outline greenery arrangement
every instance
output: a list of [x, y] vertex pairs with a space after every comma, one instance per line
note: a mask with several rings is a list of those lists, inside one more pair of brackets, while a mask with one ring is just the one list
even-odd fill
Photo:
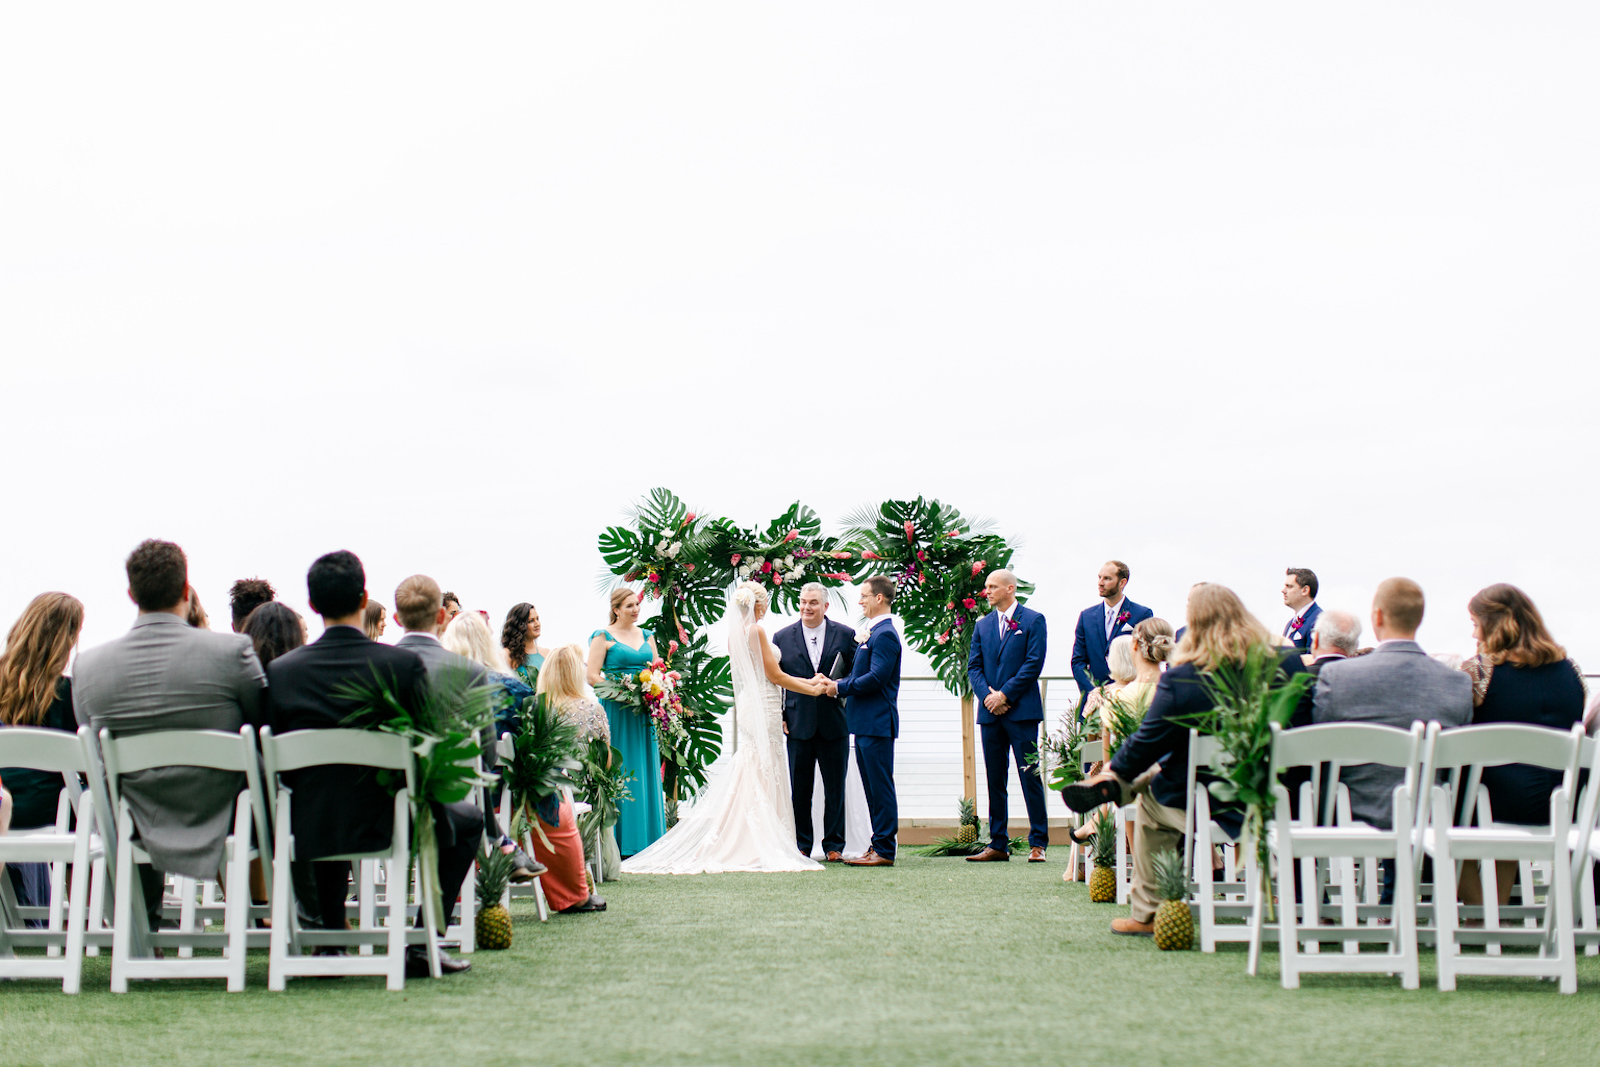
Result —
[[[410, 707], [398, 698], [392, 679], [384, 677], [374, 667], [371, 682], [350, 682], [339, 687], [334, 694], [357, 707], [341, 724], [353, 728], [373, 729], [407, 738], [413, 754], [413, 789], [411, 797], [412, 854], [430, 875], [424, 906], [432, 909], [438, 929], [444, 928], [433, 805], [462, 802], [477, 785], [492, 785], [494, 780], [479, 769], [480, 736], [492, 736], [495, 713], [502, 699], [502, 688], [492, 683], [477, 683], [466, 669], [446, 669], [433, 676]], [[405, 783], [399, 771], [380, 771], [379, 784], [396, 793]]]
[[1151, 698], [1147, 693], [1132, 703], [1118, 694], [1111, 694], [1107, 688], [1108, 683], [1103, 683], [1099, 688], [1101, 696], [1101, 707], [1106, 710], [1106, 716], [1109, 721], [1110, 736], [1105, 739], [1104, 760], [1108, 763], [1113, 759], [1123, 743], [1137, 731], [1142, 722]]
[[[958, 825], [956, 834], [939, 838], [927, 845], [910, 847], [908, 851], [913, 854], [932, 857], [969, 856], [981, 851], [988, 845], [988, 836], [983, 822], [978, 819], [975, 799], [963, 798], [958, 803]], [[1026, 838], [1014, 837], [1010, 839], [1011, 852], [1026, 851], [1029, 847]]]
[[616, 825], [620, 805], [633, 796], [626, 783], [632, 779], [632, 774], [624, 774], [621, 753], [602, 739], [596, 738], [583, 747], [579, 756], [578, 791], [591, 806], [591, 810], [577, 816], [577, 825], [587, 855], [600, 855], [603, 830]]
[[1255, 841], [1269, 919], [1274, 917], [1270, 886], [1266, 821], [1275, 806], [1270, 769], [1271, 725], [1287, 726], [1306, 689], [1315, 678], [1310, 673], [1286, 674], [1279, 656], [1281, 651], [1266, 645], [1251, 645], [1240, 665], [1224, 664], [1201, 676], [1212, 705], [1210, 710], [1190, 718], [1189, 725], [1216, 738], [1221, 748], [1210, 769], [1215, 776], [1206, 787], [1222, 803], [1243, 805], [1245, 813], [1244, 834]]
[[[920, 497], [912, 501], [891, 500], [855, 513], [846, 519], [846, 540], [850, 549], [858, 550], [861, 568], [857, 578], [883, 574], [898, 583], [894, 609], [904, 622], [909, 643], [928, 658], [941, 682], [956, 696], [969, 696], [968, 663], [973, 627], [989, 609], [984, 584], [989, 571], [1009, 567], [1015, 546], [992, 532], [989, 521], [968, 519], [953, 507]], [[1018, 581], [1018, 600], [1024, 602], [1034, 590], [1033, 583]]]
[[530, 828], [549, 844], [536, 817], [540, 806], [559, 802], [563, 790], [582, 786], [578, 774], [581, 770], [579, 732], [577, 725], [559, 713], [544, 693], [524, 698], [520, 711], [522, 730], [513, 739], [513, 756], [501, 769], [504, 786], [510, 790], [513, 809], [527, 819]]
[[1062, 716], [1060, 730], [1046, 735], [1045, 742], [1026, 758], [1027, 767], [1037, 775], [1042, 752], [1048, 754], [1052, 768], [1048, 789], [1057, 791], [1084, 778], [1082, 748], [1093, 731], [1090, 726], [1072, 710]]

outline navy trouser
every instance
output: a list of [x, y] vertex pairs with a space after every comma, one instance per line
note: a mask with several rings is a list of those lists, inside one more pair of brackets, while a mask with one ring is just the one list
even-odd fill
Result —
[[846, 825], [844, 798], [850, 746], [848, 734], [832, 739], [815, 736], [806, 739], [786, 738], [798, 851], [809, 856], [814, 842], [813, 797], [818, 767], [823, 781], [824, 805], [822, 845], [824, 852], [844, 852]]
[[1009, 852], [1008, 815], [1008, 785], [1009, 766], [1014, 756], [1030, 823], [1029, 843], [1031, 847], [1047, 847], [1049, 842], [1045, 799], [1043, 785], [1037, 773], [1027, 767], [1026, 759], [1036, 751], [1040, 719], [1015, 721], [1008, 715], [980, 725], [989, 796], [990, 848]]
[[890, 859], [895, 857], [898, 822], [898, 810], [894, 779], [894, 738], [858, 735], [855, 740], [857, 763], [868, 804], [872, 826], [872, 848], [877, 855]]

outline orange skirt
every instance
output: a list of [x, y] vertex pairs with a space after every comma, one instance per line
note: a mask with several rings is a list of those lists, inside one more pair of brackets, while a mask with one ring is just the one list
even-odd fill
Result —
[[541, 819], [539, 825], [553, 848], [546, 848], [537, 831], [530, 835], [534, 858], [550, 869], [540, 879], [550, 908], [559, 911], [583, 903], [590, 895], [585, 868], [585, 857], [571, 802], [563, 799], [559, 809], [559, 825], [552, 827]]

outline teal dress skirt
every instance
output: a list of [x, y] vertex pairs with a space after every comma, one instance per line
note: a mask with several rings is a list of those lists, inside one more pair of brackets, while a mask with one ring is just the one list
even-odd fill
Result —
[[[661, 759], [655, 722], [630, 707], [607, 700], [601, 700], [609, 723], [613, 746], [620, 752], [624, 773], [631, 773], [633, 780], [628, 783], [632, 797], [620, 805], [616, 833], [620, 854], [625, 857], [639, 853], [666, 833]], [[640, 648], [629, 648], [602, 628], [590, 636], [603, 636], [608, 644], [602, 671], [608, 675], [636, 673], [655, 659], [647, 638]]]

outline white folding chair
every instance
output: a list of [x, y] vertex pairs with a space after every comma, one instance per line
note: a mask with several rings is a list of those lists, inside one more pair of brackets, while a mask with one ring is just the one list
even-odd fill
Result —
[[[1346, 820], [1344, 825], [1316, 826], [1307, 819], [1293, 820], [1287, 787], [1275, 783], [1275, 817], [1269, 829], [1279, 880], [1279, 948], [1281, 981], [1284, 989], [1298, 988], [1300, 972], [1339, 972], [1400, 974], [1402, 987], [1415, 990], [1420, 984], [1412, 855], [1416, 776], [1425, 741], [1424, 727], [1418, 722], [1408, 732], [1382, 725], [1341, 723], [1308, 726], [1286, 731], [1273, 723], [1270, 774], [1274, 783], [1283, 769], [1333, 761], [1355, 764], [1375, 764], [1404, 769], [1404, 780], [1393, 796], [1393, 820], [1389, 831]], [[1320, 926], [1322, 886], [1316, 875], [1316, 859], [1393, 859], [1396, 871], [1392, 924], [1361, 926], [1356, 918], [1332, 929]], [[1390, 946], [1387, 953], [1321, 954], [1308, 949], [1324, 939], [1382, 943]], [[1265, 906], [1259, 894], [1252, 910], [1249, 973], [1254, 975], [1259, 958]], [[1297, 909], [1292, 898], [1293, 875], [1297, 862], [1301, 865], [1304, 909]], [[1307, 928], [1303, 935], [1297, 924], [1297, 910], [1303, 911]], [[1302, 805], [1303, 816], [1315, 811], [1314, 802], [1309, 810]], [[1301, 937], [1308, 938], [1307, 950], [1302, 952]]]
[[[1088, 867], [1092, 853], [1092, 839], [1082, 844], [1070, 843], [1068, 851], [1068, 865], [1069, 881], [1079, 881], [1079, 862], [1084, 863], [1083, 880], [1088, 881]], [[1104, 744], [1101, 740], [1083, 742], [1080, 752], [1080, 763], [1091, 764], [1099, 762], [1103, 759]], [[1091, 815], [1087, 813], [1077, 819], [1075, 829], [1091, 823]]]
[[[1249, 847], [1212, 818], [1208, 786], [1197, 779], [1199, 766], [1210, 766], [1222, 752], [1216, 738], [1190, 730], [1185, 796], [1190, 799], [1186, 813], [1185, 860], [1195, 884], [1195, 904], [1198, 915], [1201, 951], [1211, 953], [1219, 942], [1249, 942], [1251, 938], [1249, 923], [1253, 901], [1259, 893], [1258, 869], [1253, 843]], [[1225, 861], [1223, 880], [1217, 881], [1211, 861], [1212, 847], [1222, 850]], [[1218, 922], [1226, 918], [1245, 920], [1234, 925]]]
[[[503, 900], [509, 904], [510, 899], [531, 896], [535, 899], [537, 915], [541, 922], [548, 922], [550, 910], [540, 877], [536, 876], [531, 882], [517, 885], [508, 884]], [[503, 784], [497, 818], [502, 834], [516, 839], [513, 829], [515, 820], [510, 786]], [[501, 766], [507, 766], [514, 757], [514, 739], [510, 733], [503, 733], [497, 742], [497, 752]], [[525, 837], [515, 842], [529, 857], [533, 855], [532, 842]]]
[[[163, 731], [116, 738], [104, 728], [99, 735], [112, 809], [116, 814], [116, 850], [111, 982], [112, 993], [126, 993], [129, 979], [190, 978], [226, 978], [229, 992], [244, 990], [251, 904], [248, 872], [250, 858], [269, 855], [270, 841], [252, 728], [244, 725], [237, 733], [212, 730]], [[145, 925], [145, 902], [133, 865], [151, 862], [148, 853], [135, 841], [131, 810], [119, 786], [124, 775], [160, 767], [196, 767], [243, 773], [247, 786], [236, 796], [233, 832], [225, 840], [224, 857], [227, 873], [224, 933], [150, 931], [148, 943], [155, 946], [213, 946], [223, 948], [222, 957], [151, 959], [134, 956], [133, 925]], [[259, 847], [251, 847], [252, 829]]]
[[[26, 909], [0, 908], [8, 913], [0, 924], [0, 978], [60, 978], [64, 994], [80, 992], [91, 868], [104, 852], [94, 833], [93, 797], [79, 786], [78, 775], [88, 772], [81, 738], [62, 731], [27, 727], [0, 729], [0, 765], [62, 774], [64, 786], [59, 795], [56, 822], [52, 827], [15, 830], [0, 834], [0, 891], [7, 905], [12, 904], [9, 879], [3, 876], [5, 863], [42, 862], [52, 864], [52, 896], [45, 930], [25, 928]], [[14, 957], [12, 948], [42, 944], [48, 948], [45, 957]], [[65, 866], [71, 864], [70, 892], [63, 907]], [[77, 821], [75, 830], [70, 823], [74, 813]]]
[[1595, 864], [1600, 861], [1600, 836], [1595, 823], [1600, 816], [1600, 743], [1586, 735], [1580, 744], [1580, 766], [1589, 769], [1588, 781], [1579, 803], [1577, 818], [1569, 837], [1573, 884], [1579, 913], [1575, 936], [1575, 945], [1582, 945], [1587, 956], [1600, 955], [1600, 930], [1594, 893]]
[[[342, 729], [304, 730], [276, 736], [266, 727], [261, 731], [261, 744], [274, 816], [275, 840], [273, 852], [273, 920], [269, 958], [269, 990], [283, 991], [288, 977], [373, 975], [384, 976], [388, 990], [404, 989], [407, 945], [418, 941], [425, 944], [432, 976], [440, 976], [436, 926], [432, 909], [423, 905], [424, 929], [410, 931], [406, 901], [412, 867], [410, 844], [410, 804], [415, 785], [412, 752], [405, 737], [375, 731]], [[306, 858], [318, 860], [382, 860], [386, 867], [387, 930], [300, 930], [289, 863], [296, 858], [292, 824], [292, 788], [279, 780], [282, 774], [322, 765], [346, 765], [404, 772], [404, 782], [393, 798], [393, 829], [389, 847], [384, 851]], [[315, 956], [299, 954], [302, 948], [313, 946], [357, 946], [386, 943], [386, 955]], [[417, 899], [425, 903], [434, 873], [417, 864]]]
[[[1493, 723], [1441, 731], [1436, 723], [1428, 727], [1433, 765], [1441, 769], [1524, 764], [1562, 771], [1562, 785], [1551, 794], [1549, 826], [1467, 825], [1465, 816], [1458, 823], [1450, 789], [1440, 786], [1433, 787], [1430, 819], [1423, 835], [1423, 847], [1434, 863], [1434, 921], [1440, 990], [1454, 990], [1459, 974], [1536, 976], [1556, 979], [1563, 994], [1577, 992], [1570, 829], [1572, 818], [1572, 798], [1583, 735], [1581, 723], [1568, 732], [1521, 724]], [[1460, 861], [1532, 860], [1551, 864], [1552, 876], [1547, 890], [1542, 929], [1461, 930], [1457, 900], [1457, 865]], [[1538, 955], [1463, 955], [1461, 945], [1489, 941], [1538, 945]]]

